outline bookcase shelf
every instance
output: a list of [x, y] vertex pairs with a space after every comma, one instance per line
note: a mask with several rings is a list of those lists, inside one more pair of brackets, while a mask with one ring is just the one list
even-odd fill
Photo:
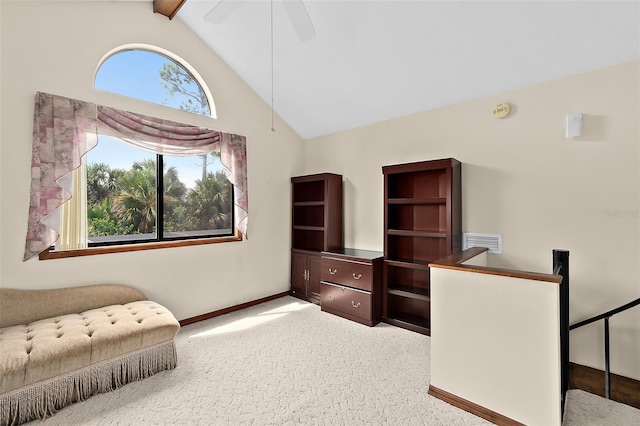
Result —
[[407, 230], [402, 230], [390, 229], [387, 233], [394, 236], [416, 237], [425, 238], [446, 238], [447, 236], [446, 232], [433, 232], [429, 231]]
[[426, 204], [446, 204], [446, 198], [436, 198], [393, 198], [388, 200], [388, 204], [396, 204], [400, 205], [405, 204], [415, 205]]
[[450, 158], [438, 160], [387, 166], [382, 168], [384, 180], [384, 248], [383, 289], [383, 321], [425, 334], [430, 334], [430, 294], [429, 263], [461, 250], [461, 165], [459, 161]]
[[323, 207], [325, 203], [323, 202], [325, 201], [311, 201], [307, 202], [294, 202], [293, 205], [295, 207], [311, 207], [318, 206]]
[[390, 324], [424, 334], [429, 334], [424, 332], [424, 330], [430, 330], [430, 318], [419, 315], [414, 315], [408, 314], [404, 312], [393, 312], [391, 317], [383, 317], [384, 321]]
[[387, 265], [394, 266], [399, 268], [410, 269], [422, 270], [426, 271], [428, 270], [428, 266], [430, 262], [420, 262], [410, 259], [403, 260], [395, 259], [385, 259], [385, 264]]
[[427, 294], [429, 290], [414, 287], [402, 286], [397, 286], [393, 287], [389, 286], [387, 290], [389, 294], [409, 298], [421, 300], [428, 302], [430, 301], [430, 296]]
[[299, 225], [301, 226], [293, 226], [293, 230], [313, 231], [324, 232], [325, 228], [321, 226], [305, 226]]

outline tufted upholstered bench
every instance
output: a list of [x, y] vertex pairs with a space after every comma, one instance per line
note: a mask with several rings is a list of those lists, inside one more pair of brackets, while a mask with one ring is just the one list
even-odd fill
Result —
[[160, 371], [175, 368], [177, 360], [174, 339], [179, 329], [179, 323], [169, 310], [155, 302], [147, 300], [141, 292], [124, 286], [98, 285], [51, 290], [32, 290], [0, 289], [0, 426], [18, 424], [37, 418], [43, 418], [74, 402], [83, 400], [94, 394], [110, 391], [130, 382], [143, 379]]

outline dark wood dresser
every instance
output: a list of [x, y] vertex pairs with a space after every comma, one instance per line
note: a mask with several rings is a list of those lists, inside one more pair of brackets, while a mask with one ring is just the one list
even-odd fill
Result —
[[321, 310], [330, 313], [370, 326], [374, 326], [379, 323], [382, 315], [382, 284], [383, 252], [347, 248], [340, 250], [321, 252]]

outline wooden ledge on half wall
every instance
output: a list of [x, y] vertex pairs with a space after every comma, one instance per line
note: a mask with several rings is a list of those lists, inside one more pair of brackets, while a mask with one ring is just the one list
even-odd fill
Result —
[[469, 265], [463, 263], [489, 250], [483, 247], [474, 247], [430, 263], [429, 267], [458, 270], [486, 274], [541, 281], [553, 282], [560, 284], [562, 280], [561, 276], [557, 275], [508, 269], [485, 266]]

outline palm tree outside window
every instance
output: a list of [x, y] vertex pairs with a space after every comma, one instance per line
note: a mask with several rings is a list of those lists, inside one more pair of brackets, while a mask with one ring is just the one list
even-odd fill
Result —
[[[76, 197], [77, 202], [64, 208], [61, 215], [61, 235], [55, 250], [81, 249], [85, 247], [161, 241], [229, 236], [234, 234], [233, 207], [233, 188], [220, 161], [219, 153], [188, 157], [178, 157], [154, 154], [127, 144], [120, 140], [100, 135], [97, 146], [86, 154], [85, 166], [75, 171], [74, 180], [85, 193], [83, 197]], [[163, 54], [145, 49], [128, 49], [117, 52], [106, 59], [97, 72], [94, 84], [96, 88], [206, 116], [212, 116], [212, 103], [204, 85], [183, 65]]]

